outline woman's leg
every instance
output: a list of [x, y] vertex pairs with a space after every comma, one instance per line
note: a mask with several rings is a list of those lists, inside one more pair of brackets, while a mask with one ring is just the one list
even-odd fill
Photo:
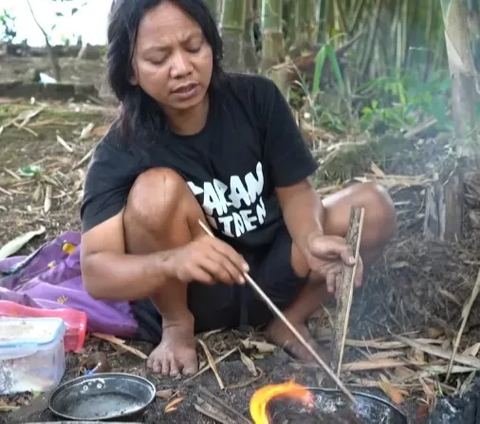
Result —
[[[206, 223], [203, 211], [181, 176], [169, 169], [159, 168], [146, 171], [138, 177], [129, 195], [124, 215], [124, 225], [127, 253], [142, 254], [175, 248], [186, 244], [202, 233], [198, 223], [199, 218]], [[153, 371], [172, 376], [182, 372], [186, 374], [195, 373], [198, 369], [194, 335], [194, 318], [187, 305], [187, 285], [174, 280], [151, 299], [162, 316], [162, 339], [160, 344], [151, 354], [148, 360], [148, 365]]]
[[[365, 207], [364, 224], [360, 252], [364, 265], [364, 269], [371, 265], [381, 254], [384, 248], [394, 235], [396, 224], [396, 219], [394, 205], [387, 192], [380, 186], [370, 183], [354, 185], [322, 200], [325, 210], [323, 226], [326, 234], [345, 237], [348, 230], [351, 206]], [[302, 334], [313, 342], [308, 334], [306, 323], [307, 318], [321, 307], [327, 295], [325, 282], [319, 276], [312, 273], [307, 284], [301, 291], [296, 299], [284, 312], [289, 319]], [[293, 355], [305, 360], [312, 360], [311, 355], [296, 340], [286, 326], [278, 320], [273, 320], [268, 329], [268, 334], [271, 341], [289, 350]], [[306, 276], [311, 272], [306, 260], [294, 244], [293, 244], [291, 258], [292, 266], [298, 276]]]

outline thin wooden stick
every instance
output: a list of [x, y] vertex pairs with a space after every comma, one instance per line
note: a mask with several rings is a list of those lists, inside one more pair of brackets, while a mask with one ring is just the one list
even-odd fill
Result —
[[364, 208], [352, 207], [351, 211], [349, 227], [346, 238], [347, 244], [352, 248], [355, 260], [354, 267], [344, 265], [342, 279], [339, 289], [339, 295], [337, 301], [337, 309], [333, 327], [334, 333], [332, 346], [331, 365], [332, 369], [336, 371], [336, 375], [340, 376], [341, 371], [345, 345], [353, 296], [355, 277], [358, 265], [359, 253], [363, 227], [364, 215], [365, 211]]
[[[356, 403], [354, 396], [317, 353], [294, 326], [290, 322], [263, 291], [257, 283], [246, 273], [243, 274], [246, 280], [268, 306], [289, 329], [301, 344], [305, 347], [318, 363], [349, 399], [352, 403]], [[199, 223], [202, 228], [210, 237], [215, 238], [214, 234], [211, 231], [203, 222], [199, 220]]]

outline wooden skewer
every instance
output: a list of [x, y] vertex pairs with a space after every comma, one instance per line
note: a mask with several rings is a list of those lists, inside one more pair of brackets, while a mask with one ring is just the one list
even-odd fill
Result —
[[[301, 334], [276, 306], [273, 302], [264, 292], [256, 282], [244, 271], [244, 276], [246, 280], [250, 285], [258, 294], [269, 307], [290, 330], [300, 343], [305, 347], [318, 363], [341, 390], [353, 403], [357, 403], [353, 395], [332, 370], [322, 359]], [[212, 232], [203, 222], [199, 220], [199, 223], [202, 228], [210, 237], [215, 238], [215, 236]]]

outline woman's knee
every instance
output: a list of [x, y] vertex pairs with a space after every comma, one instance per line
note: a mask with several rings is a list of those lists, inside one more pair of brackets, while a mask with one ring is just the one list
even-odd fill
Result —
[[182, 207], [185, 200], [191, 201], [194, 197], [183, 178], [176, 172], [168, 168], [154, 168], [144, 172], [138, 176], [129, 194], [124, 215], [124, 221], [126, 226], [131, 224], [136, 226], [140, 225], [145, 228], [157, 229], [163, 227], [167, 223], [178, 217], [178, 214]]
[[366, 183], [362, 184], [357, 184], [350, 187], [324, 199], [323, 202], [326, 212], [324, 225], [326, 230], [329, 234], [344, 236], [348, 229], [348, 225], [351, 207], [354, 206], [365, 208], [364, 229], [362, 239], [364, 244], [369, 245], [383, 245], [391, 239], [395, 231], [396, 223], [396, 216], [393, 202], [388, 193], [383, 187], [375, 183]]
[[366, 183], [359, 186], [358, 196], [362, 199], [361, 204], [365, 209], [366, 217], [365, 215], [366, 223], [369, 231], [376, 234], [377, 238], [386, 241], [390, 240], [394, 235], [396, 228], [396, 214], [394, 204], [387, 190], [382, 186], [376, 183]]

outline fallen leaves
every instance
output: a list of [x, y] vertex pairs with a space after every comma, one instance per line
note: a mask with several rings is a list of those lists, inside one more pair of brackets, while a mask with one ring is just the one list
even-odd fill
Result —
[[178, 405], [185, 400], [185, 397], [180, 397], [172, 401], [166, 406], [164, 411], [165, 413], [169, 413], [173, 412], [177, 410], [177, 405]]
[[246, 349], [253, 349], [253, 348], [257, 349], [260, 353], [270, 353], [274, 351], [277, 347], [275, 345], [262, 341], [255, 341], [247, 339], [243, 340], [241, 340], [241, 342]]
[[246, 366], [247, 370], [254, 376], [256, 376], [258, 375], [258, 371], [257, 370], [253, 360], [247, 356], [244, 352], [240, 350], [240, 355], [242, 363]]
[[37, 230], [31, 231], [23, 234], [17, 237], [6, 244], [0, 249], [0, 260], [6, 259], [8, 257], [16, 253], [20, 250], [33, 238], [43, 234], [47, 230], [42, 226]]

